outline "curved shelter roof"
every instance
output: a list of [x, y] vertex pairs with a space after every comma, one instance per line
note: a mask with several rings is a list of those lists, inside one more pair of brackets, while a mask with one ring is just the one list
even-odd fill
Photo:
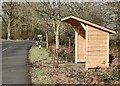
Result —
[[111, 30], [109, 29], [98, 25], [85, 20], [79, 18], [74, 16], [70, 16], [66, 17], [60, 20], [66, 22], [72, 25], [73, 26], [79, 26], [81, 24], [79, 23], [84, 23], [84, 24], [92, 26], [107, 32], [109, 33], [113, 33], [111, 34], [116, 33], [114, 30]]

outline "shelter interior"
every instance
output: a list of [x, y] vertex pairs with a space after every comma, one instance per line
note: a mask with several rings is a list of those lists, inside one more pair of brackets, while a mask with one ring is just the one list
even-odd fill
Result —
[[68, 19], [64, 21], [72, 25], [73, 27], [74, 25], [75, 35], [75, 40], [76, 44], [75, 42], [76, 46], [76, 50], [74, 50], [78, 53], [76, 53], [76, 57], [77, 59], [75, 60], [78, 60], [74, 62], [78, 63], [76, 62], [85, 62], [86, 54], [86, 32], [82, 25], [81, 25], [79, 21], [77, 21], [74, 19]]

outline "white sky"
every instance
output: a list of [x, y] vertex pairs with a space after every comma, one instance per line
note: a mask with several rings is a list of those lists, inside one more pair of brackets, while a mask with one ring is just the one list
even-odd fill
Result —
[[[120, 0], [40, 0], [42, 1], [47, 2], [51, 2], [49, 1], [53, 2], [57, 2], [55, 1], [60, 2], [115, 2], [120, 1]], [[39, 2], [41, 1], [39, 0], [26, 0], [29, 2]], [[12, 0], [14, 2], [25, 2], [25, 0]], [[0, 2], [4, 2], [2, 1], [6, 2], [10, 2], [11, 0], [0, 0]]]

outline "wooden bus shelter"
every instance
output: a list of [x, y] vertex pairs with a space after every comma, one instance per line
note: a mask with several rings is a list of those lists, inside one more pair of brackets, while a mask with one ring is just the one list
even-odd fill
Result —
[[60, 20], [63, 21], [72, 25], [73, 27], [74, 25], [75, 37], [75, 63], [81, 62], [85, 62], [85, 66], [87, 68], [85, 69], [98, 67], [105, 68], [109, 67], [109, 34], [111, 34], [115, 33], [115, 31], [108, 29], [98, 25], [84, 20], [73, 16], [69, 16]]

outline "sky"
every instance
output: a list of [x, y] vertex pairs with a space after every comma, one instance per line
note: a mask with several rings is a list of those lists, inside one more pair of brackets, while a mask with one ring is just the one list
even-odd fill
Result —
[[[116, 2], [120, 1], [120, 0], [27, 0], [28, 2], [38, 2], [43, 1], [48, 2], [52, 1], [50, 2], [57, 2], [55, 1], [60, 2]], [[14, 2], [25, 2], [26, 0], [12, 0]], [[0, 2], [10, 2], [11, 0], [0, 0]]]

